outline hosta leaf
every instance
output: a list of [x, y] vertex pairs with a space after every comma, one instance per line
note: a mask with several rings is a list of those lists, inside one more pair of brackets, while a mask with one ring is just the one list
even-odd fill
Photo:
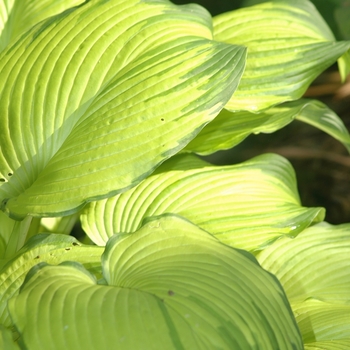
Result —
[[265, 250], [259, 253], [257, 257], [262, 266], [277, 276], [283, 285], [288, 296], [289, 300], [300, 299], [306, 299], [310, 297], [336, 302], [343, 302], [350, 299], [350, 261], [348, 257], [350, 253], [350, 224], [345, 224], [336, 226], [325, 223], [321, 223], [305, 230], [299, 234], [296, 238], [284, 237], [275, 242]]
[[72, 260], [82, 263], [88, 268], [98, 273], [98, 269], [100, 265], [100, 257], [103, 251], [101, 247], [83, 245], [74, 238], [70, 236], [55, 234], [41, 234], [35, 236], [29, 240], [27, 244], [4, 266], [0, 272], [0, 323], [8, 326], [11, 324], [7, 308], [7, 301], [12, 297], [18, 293], [26, 275], [31, 268], [41, 262], [46, 262], [52, 264], [58, 264], [64, 261]]
[[319, 300], [309, 299], [301, 303], [293, 303], [292, 307], [298, 323], [299, 328], [302, 332], [304, 344], [310, 343], [335, 340], [343, 340], [350, 339], [350, 304], [336, 304]]
[[15, 222], [15, 221], [11, 219], [7, 216], [4, 213], [0, 212], [0, 259], [3, 259], [5, 255], [7, 244], [10, 238]]
[[4, 41], [3, 36], [3, 32], [7, 22], [8, 22], [9, 17], [14, 4], [15, 0], [0, 0], [0, 41], [2, 42]]
[[230, 12], [214, 17], [214, 38], [220, 41], [247, 46], [248, 50], [247, 65], [238, 89], [225, 107], [232, 111], [242, 110], [257, 111], [288, 100], [293, 100], [301, 97], [309, 85], [322, 71], [335, 62], [350, 48], [350, 42], [336, 42], [333, 35], [327, 25], [311, 2], [304, 0], [291, 1], [287, 0], [280, 0], [245, 8]]
[[166, 1], [92, 0], [77, 8], [40, 23], [13, 45], [5, 50], [0, 58], [0, 127], [2, 131], [0, 138], [0, 199], [3, 208], [11, 217], [20, 219], [29, 214], [36, 216], [55, 216], [76, 211], [89, 200], [110, 196], [137, 184], [161, 163], [184, 147], [220, 110], [235, 90], [243, 70], [245, 58], [245, 48], [211, 41], [211, 23], [209, 14], [199, 6], [179, 7]]
[[350, 71], [350, 50], [348, 50], [338, 61], [339, 70], [342, 82], [343, 81], [345, 81], [346, 77], [349, 75]]
[[341, 340], [324, 341], [318, 342], [305, 344], [304, 349], [307, 350], [349, 350], [350, 338]]
[[[102, 245], [115, 233], [132, 232], [139, 228], [145, 218], [166, 213], [175, 213], [184, 217], [216, 236], [219, 240], [232, 246], [252, 251], [263, 248], [282, 235], [295, 235], [313, 222], [322, 220], [324, 213], [322, 208], [305, 208], [301, 206], [297, 192], [294, 172], [287, 160], [279, 156], [270, 154], [257, 157], [244, 163], [231, 166], [211, 166], [203, 161], [200, 167], [195, 156], [187, 155], [177, 156], [160, 167], [157, 173], [149, 177], [134, 188], [124, 193], [108, 199], [90, 203], [84, 210], [81, 218], [83, 227], [91, 239], [97, 244]], [[184, 164], [186, 159], [197, 163], [191, 168]]]
[[56, 217], [48, 218], [50, 217], [42, 218], [40, 221], [40, 227], [39, 231], [42, 232], [50, 232], [55, 233], [70, 234], [76, 223], [79, 218], [79, 213], [75, 213], [75, 214], [68, 216], [60, 217]]
[[84, 0], [0, 0], [0, 51], [2, 51], [7, 45], [33, 26], [39, 22], [49, 17], [60, 13], [69, 8], [80, 4], [84, 2]]
[[29, 350], [41, 348], [66, 349], [227, 349], [302, 349], [300, 336], [283, 291], [274, 276], [262, 269], [251, 255], [222, 244], [212, 236], [186, 221], [172, 216], [166, 216], [157, 220], [152, 220], [134, 235], [115, 236], [109, 241], [102, 257], [103, 272], [108, 286], [98, 284], [81, 267], [71, 263], [58, 266], [41, 265], [30, 272], [19, 295], [9, 301], [11, 316], [21, 336], [21, 341]]
[[314, 126], [322, 130], [332, 136], [343, 144], [350, 153], [350, 137], [349, 133], [341, 119], [332, 111], [326, 106], [322, 103], [318, 101], [312, 101], [312, 104], [307, 106], [305, 112], [302, 112], [296, 116], [296, 119], [304, 122]]
[[339, 117], [323, 103], [316, 100], [301, 99], [296, 101], [288, 102], [282, 104], [268, 109], [259, 113], [252, 113], [247, 111], [233, 112], [223, 109], [216, 118], [203, 129], [195, 139], [194, 139], [186, 146], [185, 151], [190, 151], [205, 155], [213, 153], [219, 150], [227, 149], [231, 148], [241, 142], [249, 135], [253, 133], [271, 133], [283, 127], [296, 119], [312, 125], [326, 132], [342, 143], [350, 153], [350, 136], [348, 131]]
[[0, 271], [4, 262], [8, 258], [12, 256], [12, 253], [18, 251], [22, 247], [25, 242], [28, 232], [32, 223], [32, 217], [28, 217], [21, 221], [16, 221], [12, 219], [7, 216], [2, 212], [0, 212], [0, 240], [2, 248], [0, 251]]
[[284, 237], [274, 243], [264, 251], [258, 254], [257, 258], [264, 268], [276, 275], [282, 283], [290, 301], [305, 342], [310, 343], [350, 338], [350, 262], [349, 258], [350, 252], [350, 224], [334, 226], [326, 223], [322, 223], [306, 229], [293, 239]]
[[0, 348], [6, 350], [18, 350], [20, 349], [17, 344], [13, 341], [11, 331], [0, 325]]

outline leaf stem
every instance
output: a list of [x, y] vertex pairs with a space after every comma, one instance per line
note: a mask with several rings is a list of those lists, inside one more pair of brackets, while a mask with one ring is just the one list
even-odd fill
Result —
[[33, 217], [29, 216], [28, 216], [22, 221], [16, 221], [14, 224], [10, 238], [7, 245], [4, 258], [6, 259], [12, 257], [24, 244], [26, 240], [28, 232], [30, 228], [32, 221]]

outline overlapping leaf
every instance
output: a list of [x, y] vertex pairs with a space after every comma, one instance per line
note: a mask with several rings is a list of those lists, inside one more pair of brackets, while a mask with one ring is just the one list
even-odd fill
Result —
[[350, 153], [350, 137], [349, 133], [341, 119], [323, 103], [316, 100], [301, 99], [299, 100], [285, 103], [259, 113], [251, 113], [247, 111], [233, 112], [223, 109], [216, 118], [203, 129], [196, 138], [186, 146], [185, 151], [191, 151], [203, 155], [211, 154], [219, 150], [227, 149], [231, 148], [241, 142], [249, 135], [253, 133], [271, 133], [283, 127], [296, 119], [312, 125], [326, 132], [342, 143]]
[[180, 150], [218, 113], [234, 92], [243, 70], [245, 58], [245, 48], [211, 41], [211, 19], [208, 13], [198, 6], [178, 7], [166, 1], [92, 0], [79, 7], [40, 23], [13, 45], [7, 48], [0, 57], [0, 129], [0, 199], [3, 209], [14, 218], [22, 218], [26, 215], [54, 216], [75, 211], [88, 200], [110, 196], [136, 184], [162, 162]]
[[[4, 33], [3, 33], [7, 22], [8, 22], [11, 11], [15, 0], [0, 0], [0, 38], [1, 44], [4, 40], [4, 37], [3, 39]], [[4, 47], [3, 43], [0, 47]]]
[[0, 229], [0, 259], [3, 259], [5, 255], [6, 249], [7, 244], [10, 238], [12, 230], [14, 225], [14, 221], [7, 217], [4, 213], [0, 213], [0, 224], [1, 222]]
[[17, 344], [13, 341], [11, 331], [1, 325], [0, 326], [0, 348], [6, 350], [18, 350], [20, 349]]
[[33, 217], [28, 217], [21, 221], [17, 221], [13, 220], [5, 215], [4, 213], [0, 212], [0, 270], [7, 259], [11, 257], [13, 253], [18, 251], [24, 244], [28, 237], [28, 233], [30, 230], [31, 225], [35, 228], [35, 224], [33, 225]]
[[82, 217], [83, 228], [95, 243], [102, 245], [115, 233], [132, 232], [138, 229], [145, 218], [166, 213], [175, 213], [184, 217], [216, 236], [220, 240], [235, 247], [253, 251], [264, 247], [282, 235], [295, 235], [313, 222], [321, 221], [325, 212], [320, 208], [306, 208], [301, 206], [296, 187], [294, 171], [289, 163], [282, 157], [270, 154], [257, 157], [242, 164], [223, 167], [212, 166], [190, 155], [177, 156], [161, 166], [157, 173], [149, 177], [136, 187], [124, 193], [108, 199], [90, 203], [84, 210]]
[[[248, 46], [247, 65], [239, 87], [226, 106], [227, 109], [235, 111], [240, 110], [257, 111], [285, 101], [300, 98], [310, 84], [322, 71], [335, 62], [350, 49], [350, 42], [336, 42], [334, 37], [327, 25], [311, 2], [304, 0], [291, 1], [285, 0], [280, 0], [245, 8], [230, 12], [214, 17], [214, 39], [225, 42]], [[341, 70], [345, 73], [346, 67]]]
[[344, 304], [328, 302], [326, 301], [314, 299], [309, 299], [300, 303], [293, 303], [292, 307], [298, 323], [298, 325], [302, 333], [304, 343], [312, 343], [325, 341], [344, 340], [350, 339], [350, 322], [349, 318], [350, 310], [349, 300]]
[[7, 301], [15, 295], [17, 295], [26, 275], [31, 268], [39, 263], [44, 262], [52, 264], [58, 264], [64, 261], [70, 260], [79, 262], [83, 264], [92, 271], [96, 271], [98, 275], [100, 268], [100, 259], [103, 249], [99, 247], [87, 245], [83, 245], [71, 236], [56, 234], [52, 235], [44, 234], [34, 236], [10, 261], [0, 270], [0, 324], [8, 326], [11, 324], [7, 308]]
[[304, 349], [307, 350], [348, 350], [349, 348], [350, 338], [348, 339], [342, 340], [338, 340], [324, 341], [312, 343], [305, 344]]
[[166, 216], [157, 220], [152, 220], [135, 234], [113, 237], [108, 243], [102, 258], [103, 273], [108, 286], [100, 285], [80, 266], [72, 263], [59, 266], [40, 265], [30, 272], [19, 295], [12, 299], [9, 304], [11, 316], [21, 336], [20, 340], [29, 350], [38, 348], [67, 349], [220, 349], [272, 349], [301, 349], [302, 345], [299, 332], [283, 291], [275, 278], [260, 267], [251, 255], [222, 244], [212, 236], [186, 221], [172, 216]]
[[325, 343], [325, 349], [341, 349], [343, 343], [350, 339], [350, 262], [349, 258], [350, 252], [350, 224], [335, 226], [323, 223], [307, 229], [293, 239], [284, 237], [277, 241], [265, 250], [257, 255], [258, 259], [262, 266], [277, 276], [281, 282], [286, 292], [306, 344], [311, 343], [314, 348], [320, 341], [319, 348]]
[[84, 0], [0, 0], [0, 52], [11, 42], [13, 41], [37, 23], [51, 16], [57, 15], [67, 9], [80, 4], [84, 2]]

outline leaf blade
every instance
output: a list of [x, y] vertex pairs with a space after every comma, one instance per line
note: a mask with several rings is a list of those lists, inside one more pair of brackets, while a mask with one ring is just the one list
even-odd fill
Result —
[[0, 5], [0, 13], [1, 17], [0, 28], [0, 52], [9, 44], [36, 24], [49, 17], [60, 13], [67, 9], [80, 4], [83, 3], [83, 0], [62, 0], [58, 1], [46, 0], [36, 0], [32, 1], [24, 0], [20, 1], [12, 0], [1, 0]]
[[[185, 146], [206, 123], [213, 119], [233, 92], [242, 73], [246, 51], [239, 47], [211, 41], [207, 13], [196, 7], [196, 11], [188, 11], [166, 2], [130, 2], [115, 0], [107, 3], [103, 1], [91, 1], [78, 8], [43, 22], [41, 26], [5, 52], [0, 60], [4, 64], [2, 92], [2, 126], [7, 132], [0, 137], [1, 154], [0, 163], [2, 208], [15, 218], [22, 218], [27, 214], [53, 216], [76, 211], [89, 199], [108, 196], [132, 186], [150, 173], [159, 164]], [[14, 85], [17, 96], [12, 96], [10, 92]], [[76, 144], [83, 139], [84, 143], [77, 149]], [[165, 90], [169, 95], [169, 100], [162, 94]], [[98, 121], [102, 112], [103, 122]], [[185, 68], [180, 68], [185, 59]], [[39, 130], [37, 125], [46, 125]], [[74, 191], [69, 187], [74, 183]], [[169, 134], [160, 137], [162, 132]], [[163, 109], [158, 103], [164, 103]]]
[[7, 308], [7, 301], [14, 296], [18, 294], [20, 288], [28, 272], [31, 268], [39, 263], [46, 262], [52, 264], [58, 264], [63, 261], [74, 260], [83, 264], [92, 271], [96, 270], [97, 274], [100, 263], [100, 257], [103, 251], [101, 248], [82, 244], [70, 236], [58, 234], [42, 234], [32, 237], [22, 249], [3, 266], [0, 272], [0, 323], [6, 326], [10, 326], [11, 322]]
[[[49, 342], [59, 349], [65, 339], [67, 349], [79, 348], [92, 349], [98, 345], [109, 349], [117, 344], [120, 349], [140, 348], [163, 349], [202, 349], [237, 346], [242, 349], [250, 349], [255, 346], [268, 347], [272, 346], [290, 349], [302, 349], [300, 337], [283, 292], [275, 278], [260, 267], [251, 255], [223, 245], [210, 235], [184, 220], [173, 216], [165, 216], [151, 222], [135, 234], [123, 237], [112, 237], [102, 258], [102, 265], [108, 286], [97, 285], [80, 267], [71, 263], [59, 266], [40, 266], [31, 272], [19, 295], [10, 301], [9, 309], [26, 347], [45, 347]], [[30, 323], [28, 317], [32, 307], [37, 310], [38, 318]], [[233, 295], [243, 299], [242, 303], [236, 302]], [[213, 278], [217, 282], [217, 286], [207, 282]], [[81, 320], [81, 309], [85, 309], [85, 317]], [[87, 332], [87, 338], [77, 336]], [[237, 283], [237, 279], [242, 279], [246, 283]], [[57, 322], [49, 322], [54, 316]], [[68, 278], [57, 278], [65, 274]], [[66, 307], [62, 308], [63, 300]]]
[[204, 162], [196, 167], [184, 170], [180, 162], [196, 162], [196, 156], [183, 155], [171, 159], [161, 167], [157, 173], [151, 176], [129, 191], [109, 199], [90, 203], [85, 209], [81, 217], [83, 228], [94, 242], [103, 246], [108, 238], [117, 233], [132, 232], [141, 227], [144, 219], [166, 213], [173, 213], [183, 216], [214, 235], [220, 240], [235, 247], [252, 251], [261, 249], [282, 235], [295, 235], [315, 220], [317, 222], [323, 218], [323, 210], [319, 208], [304, 208], [300, 206], [293, 170], [284, 158], [274, 155], [264, 155], [241, 164], [225, 167], [210, 166]]
[[311, 82], [325, 69], [340, 58], [350, 47], [350, 42], [336, 42], [333, 35], [327, 25], [311, 2], [299, 0], [292, 3], [285, 1], [279, 1], [269, 2], [231, 12], [214, 17], [214, 36], [217, 40], [244, 45], [248, 47], [247, 65], [239, 87], [230, 101], [225, 107], [232, 111], [245, 110], [255, 112], [286, 101], [293, 100], [301, 97]]
[[184, 151], [194, 152], [201, 155], [208, 155], [220, 150], [230, 149], [241, 142], [250, 134], [267, 133], [271, 133], [280, 129], [295, 120], [299, 120], [314, 126], [327, 133], [342, 143], [347, 150], [350, 151], [350, 137], [349, 133], [341, 119], [323, 103], [317, 100], [299, 99], [299, 100], [285, 103], [268, 109], [259, 113], [252, 113], [245, 111], [237, 112], [233, 112], [223, 109], [216, 118], [203, 129], [186, 147]]
[[306, 344], [311, 343], [315, 345], [320, 341], [320, 348], [323, 342], [329, 342], [339, 340], [341, 345], [343, 340], [349, 338], [349, 312], [350, 290], [349, 257], [350, 228], [349, 224], [337, 225], [332, 225], [325, 223], [321, 223], [305, 230], [292, 240], [286, 237], [281, 239], [256, 256], [263, 267], [275, 274], [282, 284], [290, 302]]

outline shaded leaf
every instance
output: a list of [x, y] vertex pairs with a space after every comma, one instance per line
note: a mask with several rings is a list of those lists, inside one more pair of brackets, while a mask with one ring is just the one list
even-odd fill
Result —
[[11, 233], [15, 224], [15, 221], [11, 219], [7, 216], [4, 213], [0, 212], [0, 259], [2, 259], [5, 257], [6, 247], [11, 235]]
[[79, 217], [79, 213], [75, 213], [75, 214], [69, 216], [61, 217], [55, 217], [49, 218], [51, 217], [42, 218], [40, 221], [40, 227], [39, 232], [43, 232], [48, 233], [50, 232], [55, 233], [69, 234], [73, 231], [72, 230], [76, 224]]
[[20, 349], [17, 344], [13, 341], [11, 331], [0, 325], [0, 348], [6, 350], [18, 350]]
[[343, 80], [343, 83], [348, 75], [349, 75], [350, 71], [350, 50], [348, 50], [338, 61], [339, 70], [342, 82]]
[[288, 102], [282, 104], [268, 109], [259, 113], [251, 113], [247, 111], [233, 112], [223, 109], [216, 118], [203, 129], [195, 139], [194, 139], [186, 146], [185, 151], [189, 151], [204, 155], [210, 154], [220, 150], [229, 149], [241, 142], [248, 136], [253, 133], [271, 133], [280, 129], [296, 119], [312, 125], [324, 131], [342, 143], [350, 153], [350, 136], [348, 131], [339, 117], [323, 103], [316, 100], [301, 99], [296, 101]]
[[303, 349], [299, 333], [283, 291], [274, 276], [262, 269], [251, 255], [222, 244], [209, 234], [184, 220], [173, 216], [166, 216], [149, 223], [133, 235], [115, 236], [109, 241], [102, 257], [103, 272], [108, 286], [98, 285], [92, 277], [79, 265], [71, 263], [58, 266], [41, 265], [31, 271], [19, 295], [9, 301], [10, 314], [21, 335], [21, 342], [29, 349], [45, 348], [62, 349], [109, 349], [113, 348], [124, 349], [250, 349], [254, 348]]
[[57, 264], [68, 260], [77, 261], [83, 264], [92, 271], [96, 271], [97, 275], [100, 265], [100, 257], [103, 251], [101, 247], [83, 245], [74, 238], [70, 236], [57, 234], [41, 234], [35, 236], [11, 259], [7, 263], [0, 272], [0, 323], [10, 327], [11, 323], [7, 308], [7, 301], [15, 295], [17, 295], [26, 275], [31, 268], [41, 262], [46, 262], [52, 264]]

